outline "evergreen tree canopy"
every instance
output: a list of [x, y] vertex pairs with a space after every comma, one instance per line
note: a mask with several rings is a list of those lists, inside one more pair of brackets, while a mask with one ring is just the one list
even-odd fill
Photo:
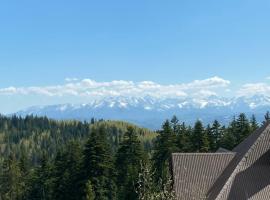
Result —
[[84, 166], [86, 174], [85, 173], [86, 183], [89, 179], [93, 185], [93, 189], [97, 200], [107, 200], [111, 199], [114, 192], [111, 187], [114, 185], [114, 177], [113, 158], [111, 152], [112, 151], [108, 142], [107, 136], [105, 131], [105, 127], [102, 126], [97, 129], [93, 128], [91, 132], [90, 136], [86, 144], [84, 152]]
[[135, 133], [134, 128], [130, 127], [128, 127], [128, 129], [124, 136], [124, 139], [120, 146], [116, 155], [117, 182], [117, 185], [119, 189], [118, 192], [119, 196], [118, 199], [126, 199], [135, 200], [138, 198], [135, 189], [136, 182], [137, 184], [140, 167], [141, 162], [145, 162], [146, 156], [141, 144], [136, 134]]

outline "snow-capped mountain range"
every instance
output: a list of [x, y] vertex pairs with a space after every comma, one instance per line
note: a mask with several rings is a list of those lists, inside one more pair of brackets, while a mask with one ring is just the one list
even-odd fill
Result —
[[258, 121], [262, 120], [265, 112], [270, 109], [270, 96], [260, 95], [249, 97], [245, 97], [227, 98], [215, 96], [211, 96], [199, 99], [191, 98], [179, 99], [181, 98], [157, 98], [148, 96], [142, 97], [110, 97], [83, 104], [66, 104], [42, 106], [34, 106], [20, 111], [14, 114], [22, 116], [30, 115], [47, 116], [56, 119], [67, 119], [88, 120], [93, 117], [99, 119], [99, 118], [117, 120], [123, 120], [132, 122], [146, 127], [155, 129], [160, 127], [161, 123], [167, 118], [169, 118], [173, 115], [177, 115], [179, 119], [188, 123], [192, 123], [197, 119], [199, 119], [206, 123], [209, 123], [215, 119], [217, 119], [226, 124], [232, 117], [234, 115], [244, 112], [249, 115], [254, 114], [258, 117]]

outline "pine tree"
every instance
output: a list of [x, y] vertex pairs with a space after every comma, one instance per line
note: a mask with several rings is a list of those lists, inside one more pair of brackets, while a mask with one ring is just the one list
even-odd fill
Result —
[[177, 134], [180, 130], [179, 131], [180, 127], [178, 118], [174, 115], [171, 120], [172, 126], [172, 127], [174, 134]]
[[228, 150], [232, 150], [236, 145], [236, 139], [232, 131], [231, 130], [233, 129], [227, 129], [222, 138], [221, 137], [220, 146]]
[[13, 200], [22, 199], [24, 194], [24, 185], [22, 173], [18, 163], [13, 153], [6, 160], [4, 160], [3, 168], [2, 172], [0, 176], [0, 199], [9, 200]]
[[167, 172], [171, 170], [171, 157], [173, 152], [177, 152], [179, 150], [177, 146], [177, 139], [176, 135], [173, 130], [169, 121], [167, 119], [163, 125], [162, 129], [154, 144], [154, 151], [152, 159], [154, 164], [153, 165], [156, 172], [156, 181], [159, 181], [160, 177], [163, 181], [166, 181], [166, 177], [168, 177], [168, 176]]
[[216, 149], [215, 137], [214, 137], [212, 129], [210, 125], [211, 124], [208, 124], [205, 130], [206, 135], [208, 136], [209, 146], [209, 150], [212, 152], [214, 152]]
[[253, 132], [258, 129], [259, 126], [256, 119], [255, 115], [253, 114], [251, 117], [250, 124], [251, 128], [251, 132]]
[[238, 144], [251, 133], [250, 125], [249, 121], [244, 113], [241, 113], [237, 119], [236, 122], [236, 143]]
[[208, 136], [206, 133], [203, 133], [202, 140], [202, 145], [200, 149], [200, 152], [209, 152], [210, 148], [210, 146]]
[[203, 146], [204, 129], [203, 126], [202, 122], [199, 120], [197, 120], [194, 127], [192, 135], [193, 151], [196, 152], [200, 152]]
[[81, 180], [82, 176], [81, 172], [82, 170], [82, 150], [80, 149], [80, 145], [76, 142], [74, 141], [70, 141], [72, 142], [69, 142], [64, 150], [58, 152], [58, 153], [55, 160], [55, 175], [56, 177], [54, 195], [55, 195], [55, 199], [62, 200], [77, 200], [81, 199], [81, 198], [83, 191], [81, 184]]
[[128, 127], [127, 131], [124, 136], [124, 139], [120, 146], [116, 155], [117, 182], [117, 185], [119, 189], [118, 192], [119, 196], [118, 199], [123, 199], [123, 200], [127, 199], [134, 200], [138, 199], [135, 189], [136, 182], [137, 184], [140, 167], [140, 163], [145, 160], [146, 156], [144, 152], [141, 144], [135, 132], [134, 128], [130, 127]]
[[27, 198], [25, 199], [39, 199], [43, 200], [48, 199], [52, 199], [53, 197], [53, 190], [55, 186], [55, 179], [54, 166], [49, 162], [48, 157], [46, 153], [43, 153], [40, 166], [37, 166], [31, 174], [30, 172], [28, 179], [28, 183], [30, 186], [29, 190], [27, 193]]
[[105, 200], [114, 199], [115, 194], [113, 190], [115, 189], [114, 185], [114, 176], [113, 159], [111, 153], [112, 152], [109, 144], [107, 140], [107, 137], [104, 126], [100, 126], [98, 129], [93, 128], [89, 138], [85, 146], [84, 155], [84, 166], [86, 174], [85, 175], [86, 181], [90, 180], [93, 186], [93, 189], [96, 196], [96, 200]]
[[221, 140], [221, 147], [225, 148], [226, 149], [231, 150], [238, 144], [237, 141], [237, 137], [239, 138], [238, 128], [237, 123], [235, 116], [234, 116], [232, 120], [229, 124], [229, 125], [224, 134]]
[[183, 135], [183, 152], [192, 152], [193, 150], [192, 137], [192, 133], [193, 131], [191, 126], [185, 127], [183, 127], [184, 123], [183, 125], [182, 123], [182, 130], [184, 130]]
[[219, 122], [216, 120], [214, 120], [212, 127], [212, 132], [214, 139], [214, 151], [218, 149], [220, 145], [220, 141], [222, 136], [221, 126]]

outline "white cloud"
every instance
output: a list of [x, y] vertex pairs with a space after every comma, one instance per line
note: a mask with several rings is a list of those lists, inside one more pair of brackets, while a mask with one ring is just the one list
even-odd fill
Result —
[[265, 78], [268, 80], [270, 80], [270, 76], [269, 76]]
[[18, 91], [17, 90], [16, 88], [11, 86], [12, 87], [4, 88], [0, 89], [0, 94], [14, 94]]
[[222, 79], [222, 78], [216, 76], [214, 77], [202, 80], [196, 80], [188, 84], [183, 84], [188, 88], [212, 88], [227, 87], [230, 83], [230, 81]]
[[61, 97], [66, 96], [85, 97], [89, 97], [93, 99], [97, 98], [101, 98], [111, 96], [121, 96], [142, 97], [148, 95], [154, 97], [160, 98], [175, 97], [182, 98], [187, 97], [198, 96], [205, 97], [218, 94], [215, 92], [221, 88], [227, 88], [231, 82], [218, 77], [213, 77], [208, 79], [200, 80], [196, 80], [192, 82], [188, 83], [178, 84], [169, 84], [171, 85], [160, 84], [150, 81], [135, 82], [131, 81], [117, 80], [109, 82], [97, 82], [93, 80], [89, 79], [78, 80], [75, 78], [66, 78], [67, 83], [60, 85], [40, 87], [35, 86], [31, 87], [17, 87], [0, 88], [0, 95], [36, 95], [53, 97], [56, 96]]
[[245, 96], [262, 95], [269, 95], [270, 93], [270, 85], [265, 83], [248, 83], [250, 84], [246, 84], [242, 86], [238, 92], [238, 95], [241, 96]]

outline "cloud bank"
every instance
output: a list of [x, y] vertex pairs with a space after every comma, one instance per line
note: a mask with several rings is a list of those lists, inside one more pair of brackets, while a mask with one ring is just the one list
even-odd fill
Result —
[[[121, 80], [116, 80], [109, 82], [100, 82], [90, 79], [84, 79], [80, 80], [76, 78], [65, 78], [66, 83], [60, 85], [42, 86], [20, 87], [12, 87], [0, 88], [0, 95], [25, 95], [23, 96], [31, 95], [51, 97], [60, 97], [71, 96], [81, 98], [95, 99], [98, 98], [122, 96], [131, 97], [140, 97], [149, 96], [159, 98], [178, 98], [195, 97], [199, 98], [213, 96], [225, 96], [223, 94], [233, 92], [229, 87], [231, 83], [227, 80], [216, 76], [210, 78], [201, 80], [195, 80], [189, 83], [169, 84], [160, 84], [155, 82], [149, 81], [136, 82]], [[242, 85], [239, 89], [234, 92], [236, 96], [270, 95], [270, 84], [265, 82], [261, 82], [259, 83], [249, 83]]]
[[53, 97], [59, 97], [72, 96], [81, 98], [85, 97], [96, 98], [101, 98], [115, 96], [142, 97], [146, 96], [150, 96], [158, 98], [167, 98], [174, 97], [180, 98], [201, 96], [209, 96], [216, 95], [221, 90], [223, 91], [228, 90], [228, 86], [230, 85], [230, 81], [223, 79], [219, 77], [215, 76], [207, 79], [201, 80], [195, 80], [189, 83], [171, 84], [160, 84], [155, 82], [149, 81], [135, 82], [131, 81], [117, 80], [109, 82], [98, 82], [91, 79], [87, 79], [79, 80], [76, 78], [65, 78], [66, 83], [61, 85], [56, 85], [40, 87], [39, 86], [25, 87], [14, 87], [0, 88], [0, 95], [33, 95]]
[[241, 96], [246, 96], [263, 95], [270, 96], [270, 85], [266, 83], [248, 83], [250, 84], [246, 84], [242, 86], [238, 92], [238, 95]]

